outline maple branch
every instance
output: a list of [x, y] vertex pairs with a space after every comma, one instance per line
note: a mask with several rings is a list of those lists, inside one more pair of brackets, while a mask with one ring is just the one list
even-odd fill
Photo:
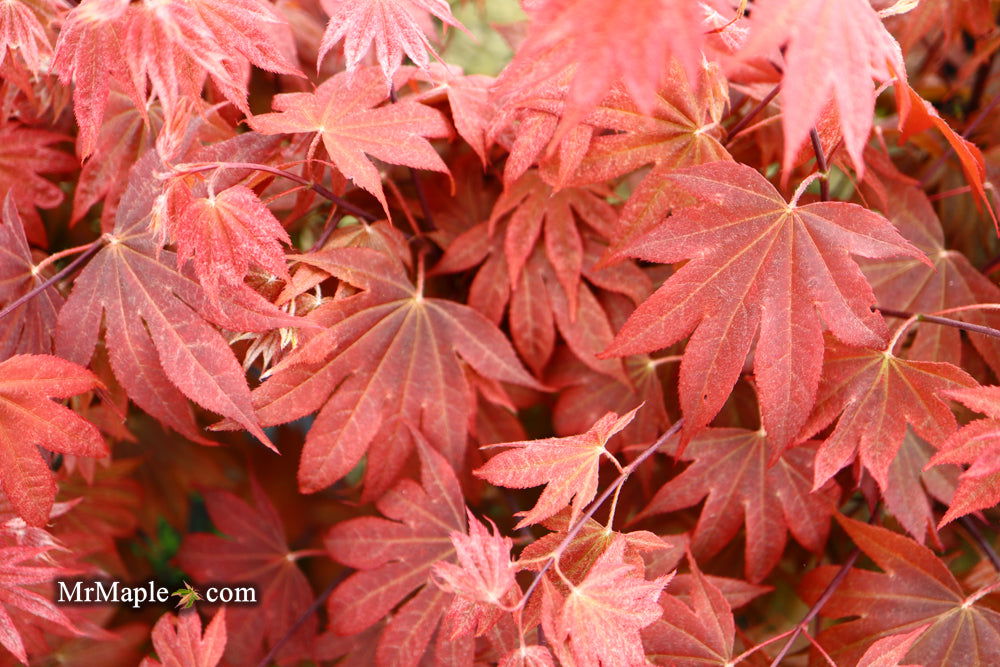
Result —
[[883, 316], [904, 319], [912, 319], [917, 323], [923, 321], [952, 327], [974, 333], [977, 333], [993, 337], [1000, 338], [1000, 330], [987, 326], [969, 323], [949, 318], [920, 313], [912, 313], [874, 306], [873, 310], [880, 312]]
[[257, 667], [268, 667], [274, 660], [280, 650], [312, 615], [319, 609], [337, 586], [353, 573], [353, 569], [347, 569], [335, 578], [289, 628], [281, 638], [273, 644], [270, 650], [258, 664]]
[[545, 574], [562, 556], [567, 547], [582, 530], [587, 520], [591, 519], [603, 503], [623, 485], [625, 481], [636, 468], [658, 450], [682, 428], [685, 419], [680, 418], [653, 443], [648, 447], [634, 460], [623, 468], [619, 475], [587, 508], [547, 559], [526, 590], [517, 606], [505, 611], [514, 611], [522, 609], [539, 584]]
[[770, 667], [775, 667], [780, 664], [791, 648], [798, 636], [812, 619], [817, 616], [820, 611], [846, 577], [861, 553], [859, 548], [855, 547], [849, 555], [845, 562], [803, 619], [792, 630], [791, 636], [770, 664]]
[[355, 216], [368, 222], [375, 222], [378, 217], [342, 198], [323, 186], [292, 172], [265, 164], [237, 162], [213, 162], [188, 168], [178, 169], [181, 173], [192, 174], [217, 168], [244, 169], [268, 173], [286, 178], [311, 189], [318, 194]]
[[728, 146], [738, 133], [747, 127], [753, 119], [764, 109], [765, 109], [779, 92], [781, 88], [780, 81], [763, 99], [735, 124], [732, 128], [727, 131], [727, 135], [723, 145]]
[[1000, 556], [979, 529], [970, 516], [967, 515], [960, 518], [959, 521], [991, 562], [995, 570], [1000, 571]]
[[830, 198], [828, 165], [818, 132], [815, 127], [810, 129], [810, 138], [817, 162], [817, 166], [820, 176], [820, 193], [821, 201], [829, 201]]
[[69, 276], [73, 273], [101, 250], [107, 241], [103, 234], [102, 236], [89, 245], [85, 251], [64, 268], [34, 288], [0, 310], [0, 319], [4, 318], [19, 307], [61, 280]]

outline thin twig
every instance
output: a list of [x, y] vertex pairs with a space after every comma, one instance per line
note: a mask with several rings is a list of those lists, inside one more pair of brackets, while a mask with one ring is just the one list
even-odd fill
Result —
[[959, 521], [977, 544], [982, 550], [990, 561], [995, 569], [1000, 573], [1000, 556], [979, 529], [970, 516], [967, 515], [960, 518]]
[[763, 99], [735, 124], [732, 128], [727, 131], [726, 139], [723, 143], [724, 146], [728, 146], [738, 133], [747, 127], [750, 123], [762, 110], [766, 108], [779, 92], [781, 88], [780, 81]]
[[829, 201], [830, 197], [828, 165], [818, 132], [815, 127], [810, 129], [810, 138], [817, 162], [817, 166], [820, 176], [820, 193], [821, 201]]
[[0, 310], [0, 320], [28, 301], [73, 273], [101, 250], [106, 242], [106, 237], [102, 237], [96, 240], [80, 255], [64, 268], [31, 290]]
[[913, 318], [918, 322], [928, 322], [952, 327], [974, 333], [977, 333], [993, 337], [1000, 338], [1000, 330], [987, 326], [969, 323], [949, 318], [919, 313], [912, 313], [884, 308], [877, 306], [872, 309], [879, 312], [884, 316], [905, 319], [909, 319]]
[[530, 597], [546, 573], [562, 556], [565, 550], [580, 532], [586, 523], [609, 497], [620, 487], [637, 467], [659, 449], [684, 426], [682, 418], [677, 421], [652, 444], [648, 447], [634, 460], [622, 469], [621, 473], [588, 507], [547, 559], [545, 563], [536, 575], [522, 597], [518, 607], [522, 607]]
[[771, 667], [776, 667], [787, 654], [800, 633], [813, 618], [818, 615], [822, 608], [847, 576], [861, 553], [859, 549], [855, 548], [837, 573], [803, 619], [793, 630], [791, 635], [781, 650], [771, 663]]

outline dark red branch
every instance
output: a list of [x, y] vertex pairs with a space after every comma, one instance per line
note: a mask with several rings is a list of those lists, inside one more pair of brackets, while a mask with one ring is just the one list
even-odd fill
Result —
[[829, 176], [829, 169], [828, 165], [818, 132], [815, 127], [810, 130], [810, 138], [817, 162], [817, 166], [820, 176], [820, 193], [821, 201], [830, 201]]
[[755, 117], [764, 109], [765, 109], [779, 92], [781, 88], [780, 81], [764, 98], [735, 124], [732, 128], [728, 130], [726, 139], [723, 143], [726, 147], [734, 139], [739, 132], [746, 128]]
[[995, 570], [1000, 571], [1000, 556], [979, 529], [975, 522], [970, 516], [967, 515], [960, 518], [959, 521], [991, 562]]
[[258, 663], [258, 667], [269, 667], [281, 649], [302, 626], [324, 603], [336, 587], [354, 571], [348, 569], [335, 578], [300, 616], [285, 633], [271, 648], [265, 657]]
[[0, 311], [0, 319], [4, 318], [19, 307], [61, 280], [71, 275], [94, 256], [106, 244], [106, 238], [102, 236], [91, 244], [87, 249], [64, 268], [28, 292], [9, 304]]
[[904, 319], [916, 318], [918, 322], [928, 322], [938, 324], [993, 337], [1000, 338], [1000, 330], [991, 327], [969, 323], [954, 319], [932, 315], [893, 310], [877, 306], [872, 309], [881, 313], [883, 316]]

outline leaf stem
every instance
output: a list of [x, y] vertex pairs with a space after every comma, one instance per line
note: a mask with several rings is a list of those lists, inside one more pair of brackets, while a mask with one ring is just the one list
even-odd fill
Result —
[[587, 520], [591, 519], [600, 507], [627, 479], [634, 470], [657, 451], [672, 437], [680, 430], [684, 422], [683, 417], [677, 421], [653, 443], [648, 447], [634, 460], [624, 467], [620, 475], [590, 504], [577, 521], [569, 530], [564, 538], [552, 552], [542, 567], [535, 576], [516, 607], [505, 611], [513, 611], [523, 608], [527, 601], [539, 584], [542, 578], [553, 564], [560, 559], [565, 551], [573, 540], [582, 530]]
[[198, 165], [178, 165], [178, 171], [186, 175], [219, 168], [236, 169], [245, 169], [268, 173], [286, 178], [311, 189], [318, 194], [355, 216], [368, 222], [375, 222], [378, 217], [342, 198], [323, 186], [292, 172], [268, 165], [256, 163], [232, 162], [214, 162]]
[[331, 594], [335, 588], [351, 574], [353, 570], [348, 569], [336, 577], [290, 627], [280, 639], [273, 644], [271, 648], [258, 664], [258, 667], [268, 667], [275, 658], [281, 649], [302, 626], [322, 605]]
[[815, 127], [810, 129], [810, 138], [817, 162], [817, 166], [820, 176], [820, 200], [825, 202], [830, 200], [829, 177], [829, 168], [819, 135]]
[[47, 289], [72, 274], [101, 250], [107, 241], [107, 237], [103, 235], [88, 246], [85, 251], [64, 268], [0, 310], [0, 319], [4, 318], [19, 307]]
[[873, 308], [884, 316], [923, 322], [928, 322], [952, 327], [974, 333], [1000, 338], [1000, 330], [987, 326], [969, 323], [954, 319], [919, 313], [912, 313], [883, 308], [877, 306]]
[[755, 117], [769, 105], [779, 92], [781, 88], [780, 81], [765, 97], [735, 124], [732, 128], [727, 131], [726, 139], [723, 143], [724, 146], [728, 146], [742, 130], [746, 128]]

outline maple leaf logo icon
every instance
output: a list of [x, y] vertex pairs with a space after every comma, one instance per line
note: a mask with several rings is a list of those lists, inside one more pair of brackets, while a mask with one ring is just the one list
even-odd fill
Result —
[[178, 596], [180, 599], [175, 608], [190, 609], [198, 601], [202, 600], [202, 596], [186, 581], [184, 583], [184, 588], [179, 589], [170, 595], [173, 596]]

